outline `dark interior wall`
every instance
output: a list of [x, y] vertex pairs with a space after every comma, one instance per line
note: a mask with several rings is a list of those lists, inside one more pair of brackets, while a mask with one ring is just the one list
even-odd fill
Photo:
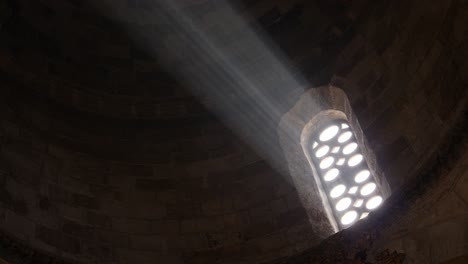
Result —
[[467, 6], [463, 1], [433, 1], [423, 6], [411, 1], [397, 1], [379, 5], [367, 23], [361, 26], [357, 35], [346, 48], [333, 67], [333, 71], [355, 84], [354, 88], [350, 87], [345, 91], [353, 102], [353, 107], [372, 147], [376, 153], [381, 167], [385, 172], [391, 187], [397, 189], [410, 179], [438, 147], [439, 142], [449, 131], [465, 105], [467, 96], [466, 81], [467, 66], [464, 59], [467, 55], [465, 48], [468, 43], [465, 35]]
[[[165, 263], [254, 263], [294, 254], [319, 242], [326, 236], [320, 228], [328, 220], [317, 217], [315, 229], [311, 228], [294, 188], [251, 149], [226, 128], [191, 95], [186, 87], [160, 67], [157, 55], [163, 47], [154, 53], [132, 41], [121, 25], [100, 15], [80, 1], [10, 1], [12, 5], [2, 7], [0, 54], [1, 83], [1, 161], [2, 165], [1, 230], [30, 249], [88, 263], [152, 263], [156, 258]], [[244, 12], [253, 16], [286, 54], [295, 68], [314, 86], [331, 81], [345, 89], [363, 129], [392, 188], [396, 191], [416, 177], [439, 147], [438, 143], [449, 133], [466, 101], [467, 20], [468, 7], [464, 1], [432, 1], [422, 4], [415, 1], [362, 1], [257, 1], [245, 4]], [[187, 8], [204, 15], [217, 11], [211, 1], [187, 1]], [[146, 8], [144, 1], [126, 1], [115, 5], [137, 14]], [[162, 38], [169, 37], [163, 28], [141, 27], [143, 35], [151, 31]], [[286, 89], [277, 95], [286, 95], [291, 90]], [[34, 260], [17, 258], [18, 263]]]
[[449, 135], [442, 140], [443, 147], [434, 155], [430, 159], [431, 165], [427, 166], [417, 177], [398, 190], [388, 199], [381, 209], [371, 214], [364, 220], [347, 229], [328, 238], [319, 245], [293, 257], [287, 257], [270, 264], [340, 263], [359, 264], [385, 264], [392, 263], [397, 264], [420, 263], [460, 264], [468, 261], [468, 207], [466, 191], [468, 178], [466, 168], [468, 139], [465, 132], [468, 125], [468, 116], [466, 110]]
[[466, 102], [467, 94], [465, 57], [467, 24], [466, 17], [468, 7], [464, 1], [434, 1], [423, 6], [413, 1], [394, 1], [377, 4], [366, 21], [358, 24], [355, 36], [346, 46], [338, 58], [324, 72], [332, 73], [335, 77], [332, 82], [344, 89], [352, 102], [352, 106], [365, 133], [393, 190], [393, 195], [381, 210], [355, 226], [326, 240], [320, 245], [296, 257], [285, 259], [275, 263], [466, 263], [467, 256], [468, 231], [466, 187]]
[[202, 122], [188, 119], [166, 120], [124, 120], [87, 116], [47, 101], [40, 102], [39, 96], [21, 88], [17, 82], [10, 83], [4, 75], [2, 95], [2, 162], [4, 170], [2, 195], [3, 213], [3, 230], [33, 247], [89, 263], [95, 261], [150, 262], [155, 258], [166, 258], [168, 263], [177, 263], [195, 253], [248, 244], [230, 253], [230, 257], [253, 255], [246, 250], [252, 245], [262, 245], [255, 253], [278, 250], [283, 255], [296, 247], [296, 242], [288, 246], [289, 241], [301, 242], [307, 238], [306, 234], [313, 236], [293, 188], [245, 145], [217, 122], [209, 118]]
[[161, 71], [155, 59], [141, 53], [111, 22], [101, 21], [86, 8], [71, 2], [42, 2], [30, 3], [25, 1], [12, 8], [12, 17], [4, 24], [2, 52], [2, 168], [2, 203], [3, 207], [2, 230], [31, 248], [67, 259], [88, 263], [98, 262], [151, 263], [157, 258], [166, 263], [193, 262], [194, 255], [199, 256], [201, 262], [222, 259], [256, 259], [260, 261], [291, 254], [320, 240], [310, 228], [294, 188], [209, 113], [171, 77]]
[[[211, 252], [224, 248], [232, 248], [225, 258], [250, 257], [270, 259], [272, 250], [283, 256], [295, 251], [298, 242], [308, 246], [307, 235], [313, 236], [293, 188], [247, 147], [218, 122], [209, 117], [197, 118], [166, 117], [159, 119], [117, 119], [99, 115], [93, 116], [56, 103], [4, 74], [2, 96], [2, 166], [5, 170], [3, 177], [3, 230], [34, 248], [87, 263], [109, 261], [148, 263], [160, 258], [167, 263], [179, 263], [185, 258], [190, 259], [194, 252]], [[253, 247], [259, 247], [255, 252], [248, 251]]]
[[[326, 21], [338, 13], [339, 18], [316, 25], [326, 25], [321, 34], [308, 34], [313, 26], [302, 26], [314, 9], [305, 5], [303, 15], [299, 16], [294, 26], [277, 29], [271, 28], [273, 35], [291, 58], [300, 72], [304, 74], [313, 85], [331, 82], [345, 91], [372, 148], [375, 152], [392, 188], [397, 189], [413, 177], [432, 152], [436, 150], [441, 139], [449, 130], [466, 103], [466, 70], [466, 19], [467, 7], [464, 1], [432, 1], [423, 5], [415, 1], [394, 1], [390, 2], [378, 1], [366, 5], [364, 1], [331, 1], [338, 5], [331, 8], [335, 13], [328, 14]], [[325, 8], [317, 12], [323, 15], [327, 12]], [[316, 8], [322, 5], [310, 5]]]

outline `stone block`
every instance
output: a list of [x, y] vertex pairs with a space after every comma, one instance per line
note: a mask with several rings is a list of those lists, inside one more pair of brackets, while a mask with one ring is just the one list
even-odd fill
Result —
[[133, 234], [147, 234], [151, 233], [151, 221], [147, 220], [140, 219], [118, 218], [113, 218], [112, 221], [112, 230], [119, 232]]
[[109, 216], [93, 212], [94, 211], [87, 211], [86, 214], [86, 220], [87, 218], [86, 224], [90, 225], [91, 226], [100, 228], [105, 229], [110, 229], [112, 224], [111, 220]]
[[186, 234], [178, 236], [179, 242], [180, 243], [174, 244], [171, 245], [178, 245], [180, 249], [187, 250], [194, 250], [207, 249], [208, 247], [208, 242], [205, 235], [201, 234]]
[[275, 231], [276, 230], [278, 230], [278, 227], [274, 221], [275, 220], [267, 220], [263, 221], [257, 222], [252, 222], [245, 230], [245, 235], [246, 239], [251, 239], [264, 236]]
[[164, 237], [159, 235], [134, 235], [130, 237], [130, 239], [132, 248], [140, 249], [142, 250], [157, 251], [155, 252], [161, 251], [165, 251], [166, 249], [166, 245]]
[[46, 155], [44, 163], [42, 170], [43, 170], [43, 174], [46, 179], [50, 181], [57, 182], [58, 180], [60, 170], [62, 166], [63, 162], [62, 160], [51, 155]]
[[87, 242], [82, 244], [82, 254], [86, 256], [90, 256], [93, 260], [97, 260], [101, 263], [116, 263], [113, 261], [115, 257], [113, 253], [113, 249], [107, 245], [100, 243], [93, 243]]
[[136, 187], [138, 190], [149, 191], [153, 191], [166, 190], [175, 188], [175, 181], [171, 179], [136, 179]]
[[191, 218], [201, 216], [201, 205], [194, 201], [183, 201], [175, 204], [171, 204], [171, 205], [166, 207], [167, 212], [166, 216], [169, 218]]
[[224, 221], [222, 216], [220, 217], [213, 217], [201, 218], [197, 220], [197, 225], [200, 232], [219, 231], [223, 230], [224, 228]]
[[[464, 203], [468, 206], [468, 172], [465, 170], [457, 180], [455, 188], [455, 190], [454, 190], [458, 196], [462, 199], [463, 199]], [[465, 167], [468, 167], [468, 164], [466, 164]]]
[[293, 192], [289, 194], [284, 198], [286, 202], [288, 209], [291, 210], [296, 209], [302, 207], [302, 203], [300, 199], [299, 198], [298, 194], [295, 192]]
[[86, 195], [79, 194], [73, 193], [75, 194], [71, 194], [71, 205], [78, 207], [83, 207], [89, 209], [93, 209], [95, 210], [99, 208], [99, 204], [97, 199], [93, 197], [86, 196]]
[[95, 230], [95, 234], [96, 242], [97, 242], [109, 245], [113, 248], [130, 248], [130, 237], [131, 235], [119, 232], [116, 232], [116, 230], [109, 231], [107, 230], [97, 230], [99, 229]]
[[208, 215], [216, 215], [222, 213], [224, 210], [225, 209], [221, 206], [223, 205], [221, 200], [211, 200], [202, 204], [202, 210], [203, 214]]
[[139, 203], [133, 204], [128, 208], [129, 210], [128, 211], [132, 216], [133, 217], [141, 219], [156, 220], [164, 218], [167, 214], [167, 209], [165, 205], [154, 202], [155, 203]]
[[304, 209], [300, 207], [297, 208], [281, 214], [277, 219], [277, 223], [280, 228], [290, 227], [296, 225], [294, 224], [300, 223], [306, 221], [308, 221], [308, 217]]
[[179, 233], [181, 228], [180, 229], [180, 225], [179, 221], [175, 220], [154, 220], [156, 221], [151, 221], [151, 233], [156, 234], [170, 234]]
[[278, 199], [274, 200], [270, 203], [270, 205], [271, 209], [274, 214], [278, 214], [286, 212], [288, 209], [287, 204], [285, 200], [281, 198]]
[[74, 221], [81, 222], [85, 222], [86, 215], [86, 211], [84, 208], [80, 208], [72, 206], [65, 204], [53, 202], [55, 208], [56, 206], [57, 210], [57, 214], [63, 217]]
[[194, 233], [199, 232], [198, 223], [197, 219], [189, 219], [181, 221], [181, 232], [184, 233]]
[[253, 221], [260, 221], [268, 219], [270, 219], [275, 216], [274, 215], [269, 203], [265, 204], [260, 206], [254, 207], [248, 210], [250, 216]]
[[149, 264], [153, 263], [159, 258], [160, 254], [156, 252], [147, 251], [147, 250], [132, 249], [120, 248], [121, 249], [117, 249], [115, 253], [120, 262], [125, 263], [134, 263]]
[[70, 236], [63, 234], [59, 231], [42, 226], [36, 226], [35, 234], [35, 238], [47, 244], [67, 253], [75, 254], [79, 254], [81, 251], [81, 246], [79, 240]]
[[29, 241], [34, 238], [35, 228], [35, 223], [29, 219], [10, 210], [5, 210], [5, 216], [3, 229], [7, 231], [8, 233], [17, 237], [24, 241]]
[[62, 227], [61, 231], [65, 234], [67, 234], [73, 237], [74, 237], [86, 240], [94, 240], [94, 228], [93, 228], [89, 226], [74, 222], [74, 221], [63, 219], [62, 222]]

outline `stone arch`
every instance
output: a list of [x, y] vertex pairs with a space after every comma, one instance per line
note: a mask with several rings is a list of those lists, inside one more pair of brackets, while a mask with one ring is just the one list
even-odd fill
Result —
[[303, 94], [294, 107], [282, 117], [278, 130], [281, 145], [285, 153], [288, 168], [291, 174], [292, 179], [298, 191], [302, 203], [307, 212], [312, 225], [316, 224], [317, 213], [322, 217], [327, 217], [330, 223], [330, 227], [335, 231], [339, 229], [332, 212], [325, 193], [320, 185], [320, 179], [311, 158], [310, 152], [304, 146], [308, 145], [312, 134], [320, 127], [324, 125], [328, 121], [337, 119], [346, 120], [354, 133], [356, 141], [368, 165], [369, 170], [373, 176], [376, 183], [384, 198], [388, 197], [390, 193], [390, 188], [382, 171], [377, 164], [375, 155], [371, 149], [364, 135], [347, 97], [343, 90], [331, 85], [309, 90]]

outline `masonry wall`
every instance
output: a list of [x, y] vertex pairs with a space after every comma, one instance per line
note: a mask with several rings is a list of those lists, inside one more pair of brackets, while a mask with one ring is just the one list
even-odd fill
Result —
[[[437, 149], [441, 139], [449, 130], [466, 104], [467, 93], [466, 84], [466, 64], [462, 58], [466, 58], [466, 14], [468, 6], [462, 1], [435, 1], [422, 7], [414, 2], [398, 1], [391, 4], [383, 4], [377, 8], [376, 13], [368, 22], [345, 50], [342, 57], [336, 63], [337, 75], [344, 76], [356, 84], [356, 88], [345, 91], [353, 102], [354, 109], [372, 147], [378, 156], [380, 164], [393, 188], [397, 188], [406, 183], [425, 162], [431, 153]], [[357, 56], [359, 62], [347, 69], [347, 62], [354, 61]], [[363, 93], [360, 87], [366, 87]]]
[[[448, 131], [466, 103], [466, 69], [467, 23], [466, 19], [467, 7], [465, 1], [432, 1], [422, 5], [416, 1], [374, 1], [372, 5], [364, 1], [330, 1], [330, 10], [343, 10], [328, 14], [336, 21], [323, 24], [326, 29], [322, 35], [309, 34], [312, 27], [305, 23], [316, 16], [307, 16], [322, 5], [304, 4], [304, 12], [286, 27], [268, 28], [294, 62], [300, 72], [304, 73], [314, 87], [331, 82], [344, 89], [372, 148], [376, 152], [380, 165], [387, 175], [391, 187], [397, 189], [406, 183], [425, 162], [428, 156], [437, 149], [440, 138]], [[323, 7], [320, 11], [326, 13], [327, 8]]]
[[[76, 2], [48, 1], [31, 3], [24, 1], [10, 7], [9, 17], [2, 26], [2, 33], [7, 41], [1, 46], [1, 110], [2, 218], [0, 226], [6, 237], [14, 237], [13, 241], [6, 242], [5, 258], [13, 263], [48, 262], [47, 258], [37, 261], [35, 250], [62, 259], [86, 263], [153, 263], [156, 259], [165, 263], [203, 263], [223, 260], [237, 262], [247, 259], [262, 261], [297, 252], [320, 240], [310, 228], [295, 191], [289, 183], [209, 113], [175, 80], [158, 67], [156, 59], [138, 49], [124, 33]], [[26, 257], [7, 254], [15, 248], [24, 249]]]
[[[0, 44], [1, 196], [0, 228], [3, 232], [5, 258], [13, 263], [47, 263], [49, 257], [89, 263], [152, 263], [156, 259], [166, 263], [258, 263], [296, 254], [317, 244], [330, 234], [322, 228], [326, 220], [317, 213], [313, 228], [287, 176], [278, 174], [257, 154], [202, 106], [180, 82], [160, 67], [156, 54], [165, 52], [164, 46], [151, 47], [157, 52], [150, 52], [133, 41], [123, 26], [78, 1], [10, 1], [8, 5], [1, 5], [0, 32], [3, 40]], [[247, 4], [242, 11], [260, 24], [289, 58], [297, 74], [304, 75], [311, 87], [332, 82], [346, 90], [359, 121], [392, 188], [396, 192], [417, 178], [440, 148], [439, 142], [450, 133], [466, 102], [467, 20], [468, 5], [462, 0], [445, 1], [435, 0], [422, 4], [415, 1], [362, 1], [259, 1]], [[416, 228], [420, 220], [407, 221], [408, 231], [401, 239], [388, 235], [379, 249], [411, 250], [413, 239], [423, 244], [426, 249], [434, 246], [419, 236], [435, 224], [431, 239], [445, 238], [437, 232], [449, 226], [453, 235], [463, 221], [464, 208], [460, 203], [459, 211], [438, 223], [443, 211], [430, 222]], [[203, 17], [211, 14], [215, 18], [219, 7], [209, 1], [186, 1], [187, 8]], [[284, 113], [294, 105], [297, 90], [284, 88], [274, 92]], [[136, 19], [147, 7], [144, 1], [116, 1], [115, 7], [131, 12]], [[162, 39], [172, 37], [163, 27], [139, 26], [135, 18], [138, 36], [155, 35]], [[440, 211], [446, 203], [462, 202], [452, 192], [440, 201]], [[441, 253], [433, 258], [444, 262], [450, 260]], [[344, 240], [332, 238], [330, 243], [335, 246]], [[226, 29], [235, 38], [243, 35]]]
[[[2, 213], [1, 224], [3, 232], [40, 251], [85, 263], [153, 263], [156, 258], [168, 263], [195, 263], [198, 256], [201, 263], [217, 259], [213, 252], [222, 252], [222, 258], [239, 261], [246, 259], [268, 260], [275, 256], [288, 255], [317, 241], [308, 239], [316, 236], [310, 228], [294, 188], [247, 147], [218, 123], [211, 121], [202, 125], [187, 127], [165, 121], [163, 132], [147, 122], [115, 121], [103, 119], [81, 119], [71, 113], [66, 113], [67, 120], [46, 113], [67, 111], [49, 104], [43, 110], [39, 103], [29, 104], [25, 99], [29, 94], [18, 94], [18, 87], [12, 87], [11, 94], [2, 93], [2, 146], [1, 151], [2, 177]], [[21, 96], [23, 101], [15, 101], [14, 95]], [[131, 128], [139, 125], [137, 130]]]
[[431, 165], [424, 169], [417, 177], [404, 187], [394, 193], [379, 210], [371, 214], [364, 220], [343, 231], [332, 236], [324, 241], [320, 245], [295, 256], [272, 262], [276, 264], [335, 263], [351, 263], [355, 264], [364, 263], [380, 264], [391, 263], [399, 264], [422, 263], [431, 263], [452, 264], [465, 263], [468, 259], [468, 201], [466, 193], [468, 175], [466, 171], [467, 165], [467, 137], [465, 132], [468, 124], [468, 116], [466, 111], [449, 135], [442, 140], [444, 146], [434, 155], [430, 159]]

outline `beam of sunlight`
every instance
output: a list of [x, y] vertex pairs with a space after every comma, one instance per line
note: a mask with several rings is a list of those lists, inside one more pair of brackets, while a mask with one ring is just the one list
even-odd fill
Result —
[[[192, 7], [198, 5], [185, 1], [163, 0], [156, 1], [144, 9], [138, 9], [133, 13], [127, 8], [119, 8], [114, 1], [108, 1], [106, 5], [99, 7], [101, 11], [121, 21], [133, 39], [143, 48], [154, 53], [160, 60], [165, 68], [182, 80], [195, 96], [211, 110], [228, 126], [248, 142], [276, 168], [280, 168], [277, 163], [282, 161], [282, 151], [277, 138], [277, 126], [283, 114], [292, 106], [308, 84], [297, 72], [292, 71], [287, 61], [281, 53], [261, 32], [254, 23], [246, 19], [228, 1], [220, 0], [212, 4], [213, 11], [203, 10], [202, 15], [196, 13]], [[164, 35], [154, 33], [154, 28], [163, 29]]]

